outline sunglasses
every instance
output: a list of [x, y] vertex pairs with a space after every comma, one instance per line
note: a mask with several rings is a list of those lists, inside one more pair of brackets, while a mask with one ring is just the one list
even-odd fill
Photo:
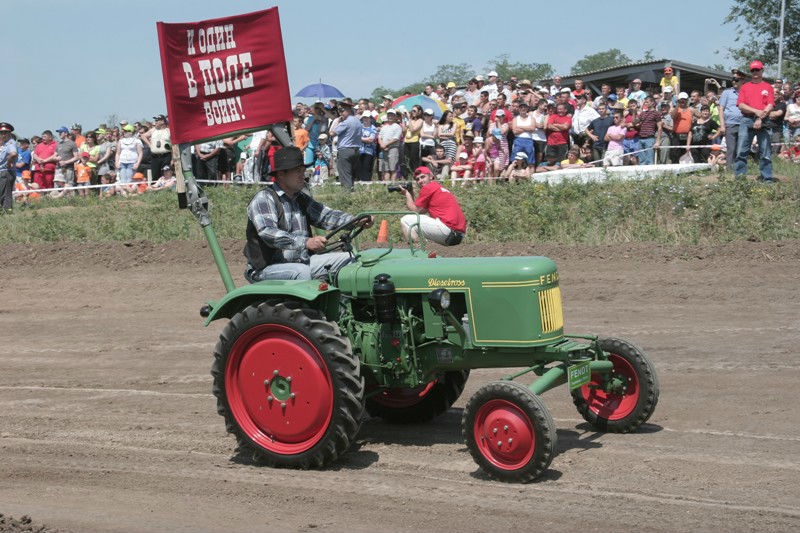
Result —
[[764, 69], [750, 69], [750, 72], [760, 72]]

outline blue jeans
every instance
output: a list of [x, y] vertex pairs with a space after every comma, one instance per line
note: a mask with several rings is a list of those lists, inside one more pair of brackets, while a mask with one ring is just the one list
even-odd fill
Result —
[[772, 181], [773, 175], [771, 153], [771, 129], [763, 127], [757, 130], [753, 128], [754, 119], [751, 117], [743, 116], [739, 128], [739, 135], [736, 159], [734, 165], [734, 173], [737, 178], [745, 176], [747, 169], [747, 159], [750, 154], [750, 149], [754, 135], [757, 138], [758, 147], [759, 153], [759, 163], [760, 177], [765, 180]]
[[120, 163], [118, 171], [117, 181], [120, 183], [131, 183], [134, 172], [134, 163]]
[[332, 253], [315, 254], [310, 257], [310, 264], [300, 263], [280, 263], [269, 265], [262, 270], [256, 272], [249, 267], [245, 273], [245, 278], [252, 283], [267, 280], [299, 280], [324, 279], [329, 272], [334, 275], [344, 266], [354, 260], [348, 252], [330, 252]]
[[522, 138], [518, 137], [514, 139], [513, 146], [509, 159], [513, 162], [517, 153], [520, 152], [524, 152], [528, 157], [528, 164], [535, 164], [536, 159], [535, 154], [533, 140], [532, 138]]
[[640, 138], [640, 149], [645, 151], [643, 151], [638, 154], [639, 162], [640, 165], [652, 165], [654, 162], [654, 154], [653, 147], [655, 143], [655, 137], [649, 138]]

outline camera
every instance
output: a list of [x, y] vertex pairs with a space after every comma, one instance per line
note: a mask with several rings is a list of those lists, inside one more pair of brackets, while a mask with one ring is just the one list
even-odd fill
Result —
[[397, 192], [401, 190], [405, 190], [411, 192], [412, 192], [413, 188], [412, 182], [404, 182], [406, 183], [395, 184], [391, 184], [387, 186], [388, 192]]

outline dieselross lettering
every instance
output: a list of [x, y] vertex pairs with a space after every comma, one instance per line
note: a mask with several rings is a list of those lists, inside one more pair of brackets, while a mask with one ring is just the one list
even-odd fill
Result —
[[428, 287], [465, 287], [465, 280], [461, 279], [446, 279], [428, 278]]

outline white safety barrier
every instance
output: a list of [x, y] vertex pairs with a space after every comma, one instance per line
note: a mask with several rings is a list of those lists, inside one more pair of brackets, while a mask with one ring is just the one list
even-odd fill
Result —
[[[554, 184], [570, 178], [578, 178], [584, 182], [603, 180], [611, 176], [627, 179], [638, 179], [666, 173], [675, 174], [691, 173], [711, 169], [711, 165], [707, 163], [681, 163], [677, 164], [665, 164], [595, 167], [590, 166], [579, 168], [562, 169], [534, 172], [529, 181]], [[118, 188], [139, 186], [145, 182], [132, 182], [123, 184], [119, 183], [77, 186], [43, 189], [32, 189], [28, 191], [14, 191], [12, 196], [21, 196], [33, 193], [68, 192], [100, 188], [114, 187]], [[268, 182], [257, 182], [230, 180], [211, 180], [195, 180], [199, 183], [222, 185], [250, 186], [252, 185], [261, 186]], [[686, 150], [686, 145], [677, 145], [652, 147], [623, 154], [623, 157], [637, 154], [649, 150]], [[467, 182], [482, 182], [490, 179], [499, 180], [505, 178], [497, 177], [472, 177], [451, 179], [454, 183]], [[379, 186], [391, 183], [384, 181], [356, 181], [353, 186]], [[690, 149], [703, 148], [717, 149], [722, 146], [718, 144], [709, 145], [691, 145]], [[331, 177], [325, 184], [340, 185], [339, 181]], [[583, 163], [589, 165], [602, 163], [602, 159]], [[772, 143], [773, 147], [790, 143]]]

